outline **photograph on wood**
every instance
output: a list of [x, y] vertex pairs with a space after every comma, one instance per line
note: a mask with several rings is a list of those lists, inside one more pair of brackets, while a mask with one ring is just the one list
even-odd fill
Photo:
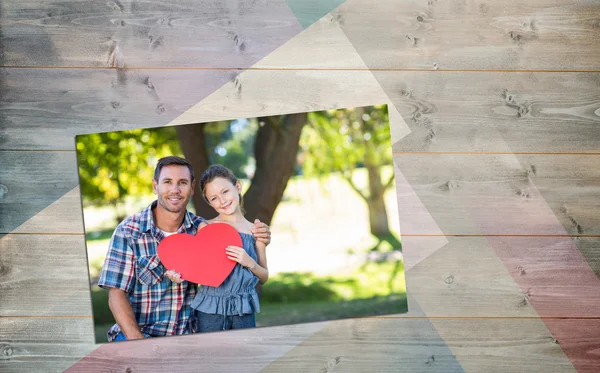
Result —
[[408, 312], [387, 104], [310, 112], [81, 135], [75, 136], [96, 343], [257, 327], [272, 326]]

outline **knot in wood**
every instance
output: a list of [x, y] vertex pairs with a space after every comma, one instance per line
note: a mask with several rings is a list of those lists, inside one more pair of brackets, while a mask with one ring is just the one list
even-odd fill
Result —
[[447, 284], [452, 284], [454, 281], [454, 276], [452, 275], [449, 276], [444, 279], [444, 282]]
[[411, 91], [406, 90], [402, 89], [401, 89], [399, 93], [402, 97], [410, 98], [412, 94]]
[[11, 358], [13, 354], [13, 350], [12, 346], [7, 344], [2, 344], [4, 345], [0, 345], [1, 347], [0, 351], [2, 352], [0, 358], [5, 359], [9, 359]]
[[3, 199], [5, 194], [8, 192], [8, 188], [5, 185], [1, 184], [0, 185], [0, 199]]
[[417, 16], [417, 21], [419, 22], [423, 22], [424, 20], [422, 16]]
[[459, 185], [458, 181], [454, 180], [449, 180], [440, 187], [441, 189], [446, 191], [450, 191], [459, 187]]
[[125, 373], [131, 373], [133, 372], [132, 368], [128, 367], [125, 369]]
[[518, 117], [522, 117], [529, 113], [529, 109], [527, 106], [523, 105], [519, 105], [517, 115]]

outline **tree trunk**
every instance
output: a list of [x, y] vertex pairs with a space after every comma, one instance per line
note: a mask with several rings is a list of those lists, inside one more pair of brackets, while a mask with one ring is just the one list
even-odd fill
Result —
[[367, 166], [369, 186], [369, 194], [368, 198], [369, 202], [369, 215], [370, 229], [372, 234], [380, 238], [389, 236], [391, 233], [389, 229], [388, 221], [384, 198], [383, 197], [385, 191], [381, 181], [380, 172], [379, 167]]
[[297, 161], [297, 154], [299, 147], [299, 142], [302, 129], [307, 122], [307, 113], [297, 113], [284, 116], [259, 118], [259, 122], [265, 122], [259, 129], [256, 137], [254, 150], [256, 162], [256, 170], [250, 187], [244, 195], [244, 207], [246, 211], [246, 218], [251, 221], [257, 218], [266, 224], [270, 224], [275, 211], [282, 198], [289, 179], [293, 174]]
[[381, 241], [387, 241], [393, 248], [395, 251], [401, 249], [401, 244], [394, 234], [390, 231], [384, 197], [387, 186], [382, 183], [381, 178], [381, 166], [375, 166], [367, 165], [369, 188], [368, 205], [370, 228], [371, 233]]
[[206, 219], [211, 219], [217, 215], [214, 209], [207, 204], [204, 199], [201, 191], [199, 187], [199, 181], [201, 174], [210, 166], [205, 143], [204, 125], [193, 124], [189, 125], [176, 126], [176, 130], [180, 141], [181, 148], [187, 160], [190, 161], [194, 169], [195, 179], [195, 193], [192, 198], [194, 206], [196, 210], [196, 214]]

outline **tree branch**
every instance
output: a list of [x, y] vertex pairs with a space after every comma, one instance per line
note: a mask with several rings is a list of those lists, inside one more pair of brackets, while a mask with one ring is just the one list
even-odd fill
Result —
[[361, 197], [368, 203], [369, 201], [368, 199], [363, 193], [354, 183], [351, 177], [351, 175], [347, 175], [346, 172], [343, 172], [341, 173], [343, 177], [350, 185], [359, 195]]
[[391, 186], [395, 179], [395, 176], [393, 172], [392, 174], [388, 181], [384, 184], [384, 188], [383, 189], [384, 191], [388, 189]]

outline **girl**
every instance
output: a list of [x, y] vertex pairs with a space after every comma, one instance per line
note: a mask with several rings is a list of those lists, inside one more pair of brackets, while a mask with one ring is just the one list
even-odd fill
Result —
[[[230, 170], [221, 165], [211, 165], [202, 175], [200, 179], [200, 188], [206, 201], [219, 214], [216, 218], [209, 220], [208, 224], [215, 222], [230, 224], [239, 232], [243, 243], [243, 247], [229, 246], [226, 251], [228, 258], [237, 262], [232, 272], [219, 287], [199, 286], [196, 296], [191, 305], [195, 312], [196, 324], [196, 332], [204, 332], [255, 327], [255, 312], [261, 312], [257, 293], [255, 289], [257, 283], [264, 284], [268, 279], [268, 274], [265, 244], [255, 239], [251, 232], [252, 224], [243, 216], [241, 185], [237, 179]], [[207, 225], [202, 222], [200, 229]], [[178, 279], [177, 273], [174, 278]]]

